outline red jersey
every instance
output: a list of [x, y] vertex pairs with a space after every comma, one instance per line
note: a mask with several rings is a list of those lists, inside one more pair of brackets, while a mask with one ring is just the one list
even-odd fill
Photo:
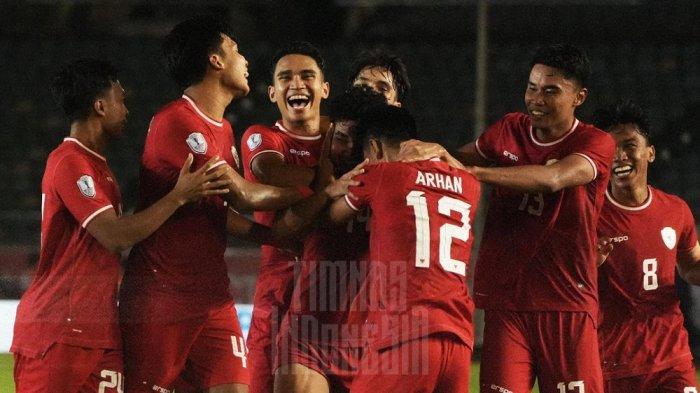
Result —
[[363, 287], [368, 270], [369, 250], [369, 211], [365, 209], [345, 225], [337, 227], [317, 227], [305, 238], [303, 256], [298, 271], [289, 313], [289, 322], [292, 329], [292, 335], [298, 338], [331, 345], [360, 347], [364, 345], [362, 333], [367, 311], [366, 296], [357, 298]]
[[567, 188], [554, 193], [523, 193], [503, 187], [493, 187], [475, 271], [474, 295], [477, 308], [519, 311], [587, 311], [595, 320], [597, 313], [596, 227], [610, 173], [610, 169], [615, 150], [615, 142], [610, 135], [590, 125], [575, 121], [570, 131], [557, 140], [545, 143], [537, 140], [528, 115], [511, 112], [493, 125], [475, 141], [478, 152], [485, 158], [498, 166], [545, 165], [575, 154], [587, 159], [594, 168], [595, 178], [587, 184]]
[[[272, 153], [280, 155], [286, 163], [310, 167], [316, 166], [323, 140], [321, 134], [314, 136], [302, 136], [293, 134], [284, 128], [280, 120], [274, 126], [254, 125], [248, 128], [242, 138], [242, 159], [245, 177], [249, 181], [260, 182], [253, 173], [251, 166], [254, 158], [263, 153]], [[282, 306], [282, 313], [286, 310], [292, 290], [294, 279], [294, 262], [298, 256], [291, 252], [265, 245], [261, 249], [261, 255], [260, 272], [257, 280], [254, 301], [255, 308], [267, 310], [273, 306]], [[267, 225], [272, 225], [276, 216], [276, 212], [260, 212], [256, 211], [253, 216], [257, 222]]]
[[598, 227], [598, 235], [613, 238], [614, 247], [606, 261], [600, 268], [599, 288], [601, 323], [599, 327], [599, 336], [604, 375], [608, 380], [655, 372], [687, 361], [691, 355], [683, 316], [680, 310], [675, 284], [677, 253], [689, 251], [698, 242], [692, 212], [682, 199], [653, 188], [649, 187], [649, 198], [642, 206], [636, 207], [623, 206], [606, 193], [606, 201], [602, 210]]
[[74, 138], [65, 138], [64, 142], [49, 155], [42, 183], [42, 212], [40, 256], [33, 281], [21, 300], [18, 308], [11, 351], [29, 357], [42, 356], [54, 342], [92, 348], [119, 349], [121, 345], [117, 314], [117, 290], [119, 278], [119, 255], [108, 250], [86, 231], [86, 227], [95, 216], [109, 209], [115, 209], [117, 214], [121, 214], [121, 198], [118, 185], [104, 157], [89, 149]]
[[[191, 300], [198, 306], [218, 305], [231, 300], [227, 267], [224, 260], [227, 234], [226, 229], [227, 206], [220, 196], [210, 196], [180, 208], [158, 229], [149, 237], [136, 245], [130, 254], [124, 278], [123, 291], [155, 290]], [[170, 192], [176, 183], [181, 168], [188, 154], [193, 152], [194, 160], [192, 170], [199, 168], [214, 156], [218, 156], [232, 166], [237, 168], [232, 127], [228, 121], [217, 122], [201, 112], [189, 97], [184, 96], [163, 107], [152, 119], [146, 139], [141, 164], [139, 206], [143, 208], [149, 206]]]
[[452, 333], [470, 347], [473, 343], [473, 329], [472, 322], [473, 304], [466, 287], [466, 274], [473, 240], [471, 226], [479, 199], [479, 184], [471, 174], [438, 161], [424, 161], [413, 163], [381, 163], [365, 167], [366, 172], [357, 178], [363, 185], [351, 188], [345, 199], [352, 209], [370, 208], [372, 212], [370, 220], [370, 269], [367, 281], [370, 304], [368, 319], [368, 340], [370, 345], [379, 348], [440, 332]]

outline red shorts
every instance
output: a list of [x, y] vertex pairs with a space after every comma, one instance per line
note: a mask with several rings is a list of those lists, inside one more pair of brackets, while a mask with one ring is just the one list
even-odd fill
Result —
[[249, 387], [249, 393], [269, 393], [273, 392], [274, 382], [274, 366], [276, 346], [273, 345], [276, 341], [283, 315], [275, 307], [273, 311], [263, 310], [264, 307], [253, 307], [252, 318], [247, 340], [249, 351], [248, 358], [251, 370], [251, 383]]
[[519, 312], [500, 310], [486, 310], [480, 376], [481, 392], [517, 393], [530, 392], [536, 377], [541, 391], [546, 392], [603, 393], [603, 379], [598, 349], [597, 330], [591, 317], [586, 312]]
[[123, 392], [123, 356], [122, 351], [79, 347], [60, 343], [54, 343], [42, 358], [31, 358], [18, 354], [14, 354], [14, 379], [17, 393], [41, 392], [72, 393], [78, 392], [83, 393], [106, 392], [119, 393]]
[[277, 350], [275, 361], [275, 370], [284, 365], [299, 364], [315, 371], [326, 377], [331, 392], [348, 392], [352, 382], [357, 373], [361, 356], [364, 348], [352, 347], [315, 342], [295, 337], [286, 329], [278, 339]]
[[454, 335], [440, 333], [401, 343], [390, 347], [366, 351], [361, 361], [359, 371], [352, 384], [350, 392], [358, 393], [383, 391], [384, 392], [468, 392], [472, 349]]
[[[176, 388], [184, 389], [206, 389], [214, 386], [228, 384], [249, 384], [249, 364], [247, 358], [247, 351], [235, 309], [231, 302], [185, 319], [177, 319], [174, 313], [183, 311], [175, 309], [175, 300], [170, 305], [168, 300], [161, 298], [156, 300], [138, 302], [138, 306], [130, 305], [121, 308], [122, 326], [126, 371], [126, 390], [130, 392], [166, 392]], [[131, 317], [147, 315], [147, 318]]]
[[686, 363], [682, 363], [673, 367], [648, 374], [638, 375], [630, 377], [611, 379], [605, 381], [605, 393], [625, 393], [629, 392], [644, 393], [662, 392], [673, 393], [698, 393], [695, 369], [691, 361], [689, 359]]

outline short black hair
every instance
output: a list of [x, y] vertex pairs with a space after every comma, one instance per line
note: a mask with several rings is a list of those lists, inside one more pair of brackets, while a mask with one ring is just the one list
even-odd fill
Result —
[[411, 139], [415, 139], [417, 135], [417, 130], [416, 123], [412, 115], [405, 108], [384, 104], [373, 108], [362, 116], [356, 127], [357, 140], [362, 142], [355, 145], [362, 150], [368, 143], [370, 138], [375, 138], [391, 146], [396, 146], [402, 142]]
[[541, 64], [561, 70], [566, 79], [572, 79], [578, 82], [581, 87], [587, 87], [588, 85], [591, 72], [591, 67], [590, 62], [586, 54], [579, 48], [573, 45], [560, 43], [538, 48], [532, 60], [531, 65]]
[[270, 67], [270, 71], [273, 81], [274, 79], [274, 73], [278, 62], [282, 57], [293, 54], [297, 54], [307, 56], [314, 60], [322, 73], [324, 73], [325, 67], [325, 61], [319, 49], [308, 41], [294, 41], [286, 44], [279, 48], [272, 57]]
[[72, 121], [86, 119], [91, 113], [95, 99], [103, 95], [118, 81], [116, 70], [109, 62], [95, 59], [81, 59], [64, 66], [57, 72], [52, 81], [50, 89], [56, 101], [62, 108], [66, 116]]
[[647, 144], [651, 144], [650, 131], [650, 124], [645, 112], [641, 106], [631, 101], [623, 101], [616, 103], [601, 107], [595, 111], [593, 124], [600, 129], [609, 131], [615, 126], [625, 124], [635, 124], [639, 132], [646, 140]]
[[205, 76], [209, 61], [209, 54], [220, 51], [223, 40], [222, 34], [235, 40], [231, 26], [225, 21], [215, 16], [203, 15], [188, 19], [176, 25], [170, 33], [166, 36], [162, 46], [168, 72], [180, 88], [184, 88], [201, 81]]
[[367, 113], [376, 107], [382, 106], [387, 104], [386, 99], [384, 96], [365, 86], [353, 87], [330, 101], [328, 107], [328, 113], [331, 121], [335, 122], [340, 121], [353, 121], [358, 122]]
[[403, 100], [410, 90], [411, 86], [406, 67], [401, 58], [391, 53], [381, 50], [363, 51], [355, 60], [352, 65], [348, 80], [349, 87], [353, 85], [359, 74], [364, 69], [370, 67], [376, 67], [383, 68], [390, 72], [393, 78], [394, 87], [397, 92], [399, 100]]

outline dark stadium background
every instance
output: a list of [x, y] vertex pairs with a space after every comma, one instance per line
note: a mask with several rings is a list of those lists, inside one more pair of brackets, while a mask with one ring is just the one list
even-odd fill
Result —
[[[125, 137], [112, 145], [106, 155], [120, 182], [127, 212], [134, 207], [139, 158], [150, 116], [162, 105], [180, 94], [164, 72], [159, 49], [160, 39], [179, 21], [198, 13], [214, 13], [229, 19], [234, 26], [240, 49], [250, 63], [251, 95], [231, 105], [226, 116], [232, 122], [238, 138], [250, 123], [273, 123], [277, 118], [275, 106], [268, 101], [269, 58], [280, 43], [298, 39], [308, 40], [320, 47], [327, 61], [326, 77], [331, 83], [331, 96], [344, 90], [350, 62], [362, 49], [385, 47], [405, 59], [413, 87], [407, 105], [417, 118], [423, 138], [455, 147], [473, 139], [482, 127], [510, 111], [523, 110], [522, 100], [532, 51], [539, 45], [567, 40], [584, 48], [591, 59], [594, 73], [589, 97], [578, 117], [587, 122], [597, 105], [621, 99], [632, 99], [643, 105], [650, 116], [658, 159], [651, 167], [651, 184], [683, 197], [700, 218], [700, 155], [696, 151], [700, 108], [700, 1], [589, 0], [524, 0], [460, 1], [456, 0], [214, 1], [17, 1], [0, 1], [0, 128], [0, 172], [3, 181], [0, 196], [0, 299], [17, 299], [27, 285], [39, 246], [40, 183], [47, 155], [67, 133], [68, 125], [49, 95], [48, 86], [52, 73], [63, 63], [82, 56], [102, 57], [116, 64], [129, 97], [127, 103], [130, 113]], [[257, 273], [257, 250], [231, 239], [228, 256], [233, 293], [238, 303], [250, 303]], [[700, 288], [680, 287], [695, 356], [700, 355]], [[475, 100], [479, 4], [486, 4], [487, 26], [484, 101]], [[479, 103], [483, 103], [483, 117], [477, 116]]]

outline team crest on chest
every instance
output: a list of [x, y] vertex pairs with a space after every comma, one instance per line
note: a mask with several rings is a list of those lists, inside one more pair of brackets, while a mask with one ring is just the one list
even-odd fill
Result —
[[262, 142], [262, 138], [261, 134], [257, 133], [255, 133], [250, 135], [246, 142], [249, 149], [250, 150], [252, 151], [259, 147]]
[[192, 151], [198, 154], [202, 154], [206, 153], [207, 149], [207, 143], [204, 137], [201, 133], [197, 132], [193, 132], [187, 137], [186, 142]]
[[671, 250], [675, 247], [677, 239], [676, 232], [673, 228], [669, 227], [664, 227], [661, 231], [661, 236], [663, 241], [667, 248]]
[[88, 175], [81, 176], [77, 182], [78, 187], [81, 193], [82, 194], [87, 197], [92, 198], [96, 195], [96, 191], [94, 181], [92, 177]]

